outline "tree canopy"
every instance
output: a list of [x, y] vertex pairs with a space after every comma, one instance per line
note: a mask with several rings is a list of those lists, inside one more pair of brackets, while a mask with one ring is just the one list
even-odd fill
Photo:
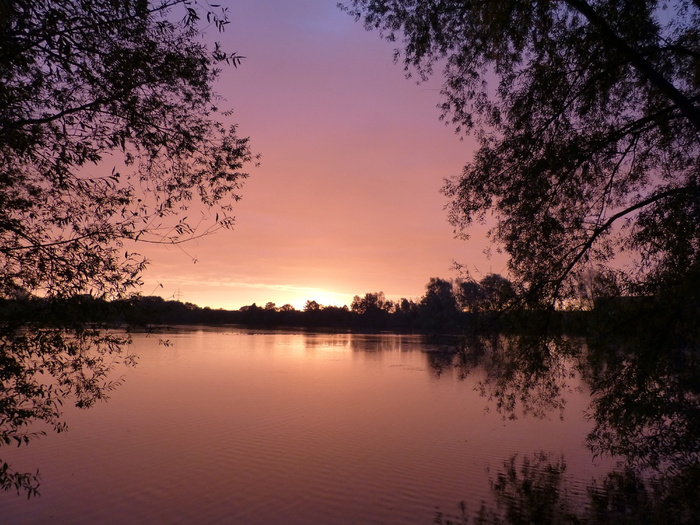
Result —
[[[110, 376], [115, 364], [134, 362], [122, 349], [128, 339], [85, 321], [85, 308], [67, 309], [65, 299], [118, 298], [136, 287], [145, 262], [141, 256], [124, 249], [124, 241], [175, 243], [233, 224], [232, 205], [246, 176], [244, 168], [252, 158], [247, 138], [239, 137], [235, 126], [225, 125], [213, 87], [220, 64], [240, 65], [241, 56], [224, 52], [217, 44], [206, 46], [201, 29], [202, 22], [222, 30], [227, 22], [226, 10], [199, 0], [4, 0], [0, 2], [0, 300], [42, 297], [40, 310], [6, 300], [0, 319], [0, 444], [23, 444], [40, 433], [31, 430], [37, 420], [60, 432], [64, 428], [60, 406], [67, 397], [83, 408], [102, 398], [121, 381]], [[37, 477], [30, 473], [18, 473], [0, 460], [0, 488], [36, 493]], [[198, 210], [189, 219], [185, 212], [196, 202]]]
[[215, 210], [212, 216], [218, 226], [232, 226], [231, 203], [238, 198], [244, 164], [252, 159], [247, 140], [217, 119], [217, 97], [211, 88], [221, 62], [239, 65], [240, 55], [224, 53], [217, 45], [206, 47], [197, 23], [203, 17], [223, 30], [227, 12], [193, 0], [97, 0], [93, 1], [15, 0], [0, 3], [0, 269], [0, 297], [25, 292], [47, 295], [96, 294], [119, 295], [137, 283], [143, 259], [119, 249], [123, 240], [175, 243], [204, 231], [194, 229], [201, 217], [185, 218], [183, 213], [195, 200]]
[[520, 293], [532, 305], [555, 304], [565, 298], [580, 275], [593, 269], [616, 272], [627, 293], [654, 293], [671, 288], [696, 288], [700, 271], [700, 104], [700, 3], [696, 0], [350, 0], [343, 8], [399, 46], [395, 55], [409, 74], [417, 73], [423, 79], [443, 68], [442, 116], [460, 132], [474, 132], [479, 148], [460, 176], [447, 181], [443, 190], [449, 200], [449, 218], [459, 235], [467, 235], [470, 224], [491, 221], [490, 238], [510, 255], [509, 271], [521, 286]]

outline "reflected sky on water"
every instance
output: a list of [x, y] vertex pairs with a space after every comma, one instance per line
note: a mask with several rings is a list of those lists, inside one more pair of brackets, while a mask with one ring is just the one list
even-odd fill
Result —
[[[126, 370], [126, 381], [108, 400], [86, 411], [65, 407], [69, 431], [35, 440], [28, 447], [3, 449], [4, 459], [20, 470], [41, 469], [40, 497], [27, 499], [12, 492], [0, 494], [4, 515], [13, 523], [232, 523], [428, 523], [480, 516], [488, 523], [549, 519], [553, 516], [607, 520], [616, 489], [642, 483], [634, 471], [619, 470], [618, 478], [608, 476], [623, 456], [591, 455], [605, 445], [593, 431], [604, 431], [609, 443], [615, 426], [602, 427], [591, 412], [607, 394], [601, 386], [610, 383], [610, 374], [621, 373], [604, 349], [557, 341], [531, 342], [500, 337], [465, 341], [433, 340], [414, 335], [323, 333], [196, 328], [134, 335], [133, 349], [139, 356], [139, 366]], [[592, 406], [589, 384], [600, 394]], [[630, 359], [623, 368], [630, 377]]]

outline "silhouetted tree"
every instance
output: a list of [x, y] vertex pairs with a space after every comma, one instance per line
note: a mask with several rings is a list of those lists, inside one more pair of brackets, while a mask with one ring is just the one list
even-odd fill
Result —
[[316, 311], [320, 310], [321, 306], [321, 305], [314, 300], [307, 300], [304, 307], [304, 311], [307, 312], [312, 311]]
[[422, 327], [431, 331], [454, 331], [458, 323], [457, 315], [458, 311], [457, 306], [457, 302], [453, 290], [453, 286], [452, 282], [439, 278], [430, 278], [429, 282], [426, 286], [426, 293], [422, 298], [419, 305], [419, 314]]
[[486, 299], [486, 306], [488, 309], [497, 310], [503, 309], [513, 302], [515, 298], [515, 290], [511, 282], [507, 279], [497, 274], [488, 274], [479, 282], [485, 293]]
[[366, 293], [364, 297], [354, 296], [350, 310], [361, 317], [360, 324], [365, 328], [379, 329], [387, 327], [390, 312], [394, 306], [393, 302], [386, 299], [384, 293], [380, 291], [376, 293]]
[[509, 280], [497, 274], [488, 274], [478, 282], [469, 280], [458, 282], [456, 298], [460, 307], [473, 312], [488, 310], [498, 310], [503, 309], [514, 302], [516, 298], [516, 293], [512, 284]]
[[395, 304], [395, 313], [408, 314], [414, 313], [417, 309], [417, 306], [415, 302], [409, 299], [402, 298]]
[[135, 254], [120, 250], [122, 240], [175, 243], [201, 234], [182, 213], [194, 200], [216, 209], [215, 226], [231, 227], [231, 206], [246, 175], [241, 169], [251, 157], [247, 141], [213, 118], [216, 110], [212, 88], [220, 62], [238, 63], [241, 57], [204, 46], [196, 21], [204, 14], [222, 29], [226, 23], [226, 11], [203, 13], [195, 1], [174, 0], [140, 1], [16, 0], [0, 4], [0, 278], [0, 296], [18, 289], [54, 297], [86, 293], [115, 296], [136, 285], [144, 262]]
[[476, 312], [482, 309], [482, 306], [485, 300], [485, 292], [482, 286], [477, 282], [473, 280], [466, 280], [457, 283], [457, 292], [456, 297], [459, 307], [470, 312]]
[[627, 291], [653, 293], [686, 281], [700, 267], [700, 77], [700, 3], [695, 0], [628, 0], [489, 0], [473, 2], [458, 0], [347, 0], [346, 9], [369, 28], [378, 29], [386, 39], [401, 43], [395, 57], [424, 79], [433, 73], [433, 66], [443, 67], [442, 115], [460, 131], [475, 131], [480, 147], [461, 175], [448, 182], [443, 190], [450, 199], [449, 217], [458, 232], [465, 235], [471, 225], [496, 215], [489, 236], [510, 255], [509, 272], [522, 286], [523, 298], [533, 305], [553, 305], [572, 289], [567, 283], [586, 265], [613, 266], [616, 254], [631, 259], [625, 274]]
[[622, 293], [617, 273], [613, 271], [599, 268], [586, 268], [581, 271], [576, 273], [571, 285], [573, 288], [569, 294], [576, 302], [578, 308], [589, 310], [595, 307], [596, 303], [601, 299], [619, 297]]
[[[87, 406], [111, 388], [109, 369], [120, 358], [122, 338], [86, 326], [82, 317], [68, 317], [51, 301], [88, 294], [108, 298], [121, 297], [138, 284], [145, 262], [139, 255], [123, 249], [123, 241], [175, 243], [233, 224], [231, 211], [244, 177], [243, 166], [252, 159], [247, 140], [218, 120], [212, 85], [222, 63], [239, 64], [241, 57], [204, 44], [198, 22], [201, 16], [220, 30], [228, 23], [226, 11], [195, 0], [13, 0], [0, 2], [0, 297], [42, 296], [41, 308], [31, 307], [24, 316], [9, 315], [0, 322], [0, 441], [26, 442], [33, 434], [27, 428], [32, 419], [42, 420], [59, 430], [62, 398], [72, 398], [81, 406]], [[201, 213], [188, 219], [183, 212], [194, 202], [211, 211], [211, 227], [197, 230]], [[5, 467], [0, 470], [0, 486], [27, 484]], [[52, 373], [55, 381], [47, 381], [42, 373]]]
[[453, 286], [450, 281], [439, 278], [430, 278], [429, 282], [426, 286], [426, 292], [421, 301], [421, 307], [428, 312], [452, 312], [456, 311], [456, 300], [453, 291]]
[[365, 313], [366, 309], [366, 303], [364, 299], [357, 295], [355, 295], [351, 304], [351, 311], [360, 315]]
[[394, 306], [394, 315], [406, 318], [413, 317], [417, 314], [418, 306], [412, 299], [402, 298], [396, 302]]
[[386, 300], [384, 293], [380, 291], [376, 293], [366, 293], [364, 297], [354, 296], [351, 306], [351, 311], [360, 314], [365, 314], [377, 311], [381, 311], [386, 312], [390, 311], [393, 306], [393, 302]]

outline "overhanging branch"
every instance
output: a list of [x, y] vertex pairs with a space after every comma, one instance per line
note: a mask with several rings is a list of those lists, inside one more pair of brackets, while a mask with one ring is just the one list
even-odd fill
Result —
[[661, 74], [656, 69], [641, 53], [625, 42], [601, 16], [584, 0], [564, 0], [568, 5], [583, 15], [592, 25], [598, 29], [601, 38], [622, 54], [632, 65], [639, 72], [675, 104], [700, 134], [700, 109], [696, 106], [667, 79]]
[[[610, 217], [601, 225], [593, 230], [593, 232], [586, 242], [578, 246], [578, 251], [574, 257], [557, 278], [552, 281], [556, 286], [560, 285], [571, 271], [581, 260], [599, 237], [604, 233], [619, 219], [637, 210], [645, 207], [658, 201], [677, 194], [699, 192], [700, 188], [696, 186], [689, 186], [691, 187], [674, 188], [652, 195], [645, 199], [625, 209], [618, 212]], [[560, 259], [563, 261], [574, 251], [571, 250]]]

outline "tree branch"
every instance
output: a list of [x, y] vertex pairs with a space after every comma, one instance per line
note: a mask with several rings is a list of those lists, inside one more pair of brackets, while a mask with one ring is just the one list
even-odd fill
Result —
[[84, 111], [96, 107], [98, 107], [106, 103], [117, 99], [116, 97], [112, 99], [97, 99], [81, 106], [66, 109], [53, 115], [48, 115], [41, 118], [31, 119], [26, 119], [4, 124], [3, 128], [7, 129], [8, 128], [14, 129], [29, 125], [44, 124], [57, 120], [65, 116]]
[[597, 28], [602, 39], [627, 58], [634, 68], [645, 77], [677, 106], [699, 133], [700, 131], [700, 109], [696, 106], [668, 80], [656, 70], [654, 66], [644, 58], [640, 52], [636, 50], [623, 40], [603, 18], [584, 0], [564, 0], [568, 5], [580, 13], [588, 20], [590, 24]]
[[[613, 215], [604, 223], [593, 230], [593, 232], [586, 242], [578, 246], [578, 252], [562, 272], [560, 276], [552, 281], [554, 283], [559, 286], [574, 267], [583, 257], [592, 246], [597, 239], [604, 233], [619, 219], [639, 209], [671, 196], [682, 193], [699, 192], [700, 188], [696, 186], [675, 188], [659, 193], [653, 195]], [[562, 262], [575, 250], [570, 250], [561, 259]]]

